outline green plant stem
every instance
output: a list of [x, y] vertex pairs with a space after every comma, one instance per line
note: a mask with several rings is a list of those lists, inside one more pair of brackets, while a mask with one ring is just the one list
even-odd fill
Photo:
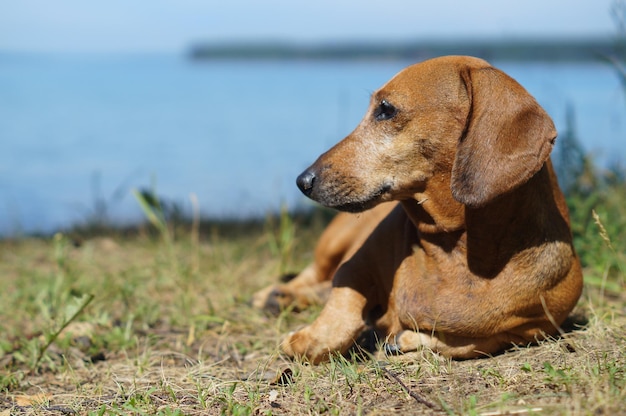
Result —
[[65, 328], [78, 317], [91, 302], [96, 297], [92, 294], [88, 294], [87, 298], [74, 314], [70, 318], [66, 320], [60, 328], [54, 333], [49, 336], [46, 343], [39, 348], [37, 358], [33, 365], [33, 369], [37, 368], [43, 357], [46, 351], [50, 346], [58, 337]]

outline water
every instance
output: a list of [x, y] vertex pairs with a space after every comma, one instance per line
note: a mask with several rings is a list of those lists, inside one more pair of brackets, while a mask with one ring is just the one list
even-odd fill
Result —
[[[179, 56], [66, 56], [0, 55], [0, 234], [9, 235], [24, 232], [49, 232], [91, 219], [97, 211], [97, 201], [102, 200], [109, 220], [115, 223], [134, 222], [142, 215], [129, 190], [155, 186], [158, 194], [189, 209], [189, 194], [197, 194], [202, 214], [219, 217], [262, 215], [285, 204], [291, 208], [308, 203], [295, 187], [294, 178], [322, 152], [351, 131], [365, 112], [370, 93], [410, 62], [270, 62], [260, 63], [240, 62], [196, 63]], [[577, 132], [585, 148], [605, 163], [622, 159], [626, 152], [626, 102], [614, 72], [602, 64], [495, 64], [521, 82], [553, 117], [558, 129], [564, 129], [566, 105], [571, 104], [576, 112]]]

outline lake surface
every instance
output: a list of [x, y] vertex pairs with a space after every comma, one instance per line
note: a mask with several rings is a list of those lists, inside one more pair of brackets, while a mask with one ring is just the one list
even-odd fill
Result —
[[[265, 214], [286, 204], [289, 209], [309, 204], [295, 187], [295, 177], [325, 150], [350, 132], [362, 117], [371, 93], [410, 62], [244, 62], [193, 62], [181, 56], [89, 56], [0, 54], [0, 236], [31, 232], [48, 232], [89, 220], [98, 211], [96, 205], [105, 206], [107, 218], [114, 223], [134, 222], [143, 217], [130, 189], [155, 187], [158, 194], [189, 210], [189, 194], [197, 194], [203, 216], [240, 217]], [[586, 150], [593, 153], [601, 164], [623, 160], [626, 155], [626, 100], [613, 70], [604, 64], [493, 63], [518, 80], [533, 94], [553, 118], [558, 130], [564, 130], [567, 105], [575, 110], [578, 136]]]

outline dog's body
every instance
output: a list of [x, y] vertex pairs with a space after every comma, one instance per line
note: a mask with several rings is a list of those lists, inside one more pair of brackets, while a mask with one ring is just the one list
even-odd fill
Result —
[[[316, 250], [315, 263], [287, 284], [260, 292], [256, 298], [256, 305], [298, 301], [304, 306], [313, 300], [311, 289], [319, 294], [332, 277], [332, 287], [324, 308], [314, 323], [288, 336], [281, 345], [286, 354], [320, 362], [334, 352], [345, 352], [369, 323], [397, 351], [406, 352], [425, 346], [451, 357], [468, 358], [497, 352], [513, 344], [529, 343], [555, 333], [581, 296], [582, 272], [572, 244], [567, 208], [548, 157], [557, 135], [551, 119], [529, 94], [511, 78], [480, 59], [465, 57], [445, 57], [423, 62], [403, 70], [373, 95], [369, 111], [354, 132], [327, 152], [297, 178], [298, 186], [307, 196], [329, 207], [356, 212], [374, 208], [356, 217], [341, 213], [327, 228]], [[380, 204], [387, 201], [401, 201], [395, 204]]]

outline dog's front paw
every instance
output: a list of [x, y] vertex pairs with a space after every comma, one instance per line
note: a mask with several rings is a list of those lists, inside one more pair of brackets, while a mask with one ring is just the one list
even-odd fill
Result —
[[265, 288], [255, 293], [252, 298], [252, 306], [258, 309], [262, 309], [271, 313], [277, 315], [283, 310], [294, 303], [294, 296], [288, 291], [284, 285], [274, 285]]
[[320, 348], [318, 340], [316, 340], [308, 334], [310, 327], [306, 327], [299, 331], [290, 333], [282, 342], [280, 348], [284, 354], [291, 358], [304, 360], [314, 364], [318, 364], [323, 361], [327, 360], [330, 353], [328, 349]]

